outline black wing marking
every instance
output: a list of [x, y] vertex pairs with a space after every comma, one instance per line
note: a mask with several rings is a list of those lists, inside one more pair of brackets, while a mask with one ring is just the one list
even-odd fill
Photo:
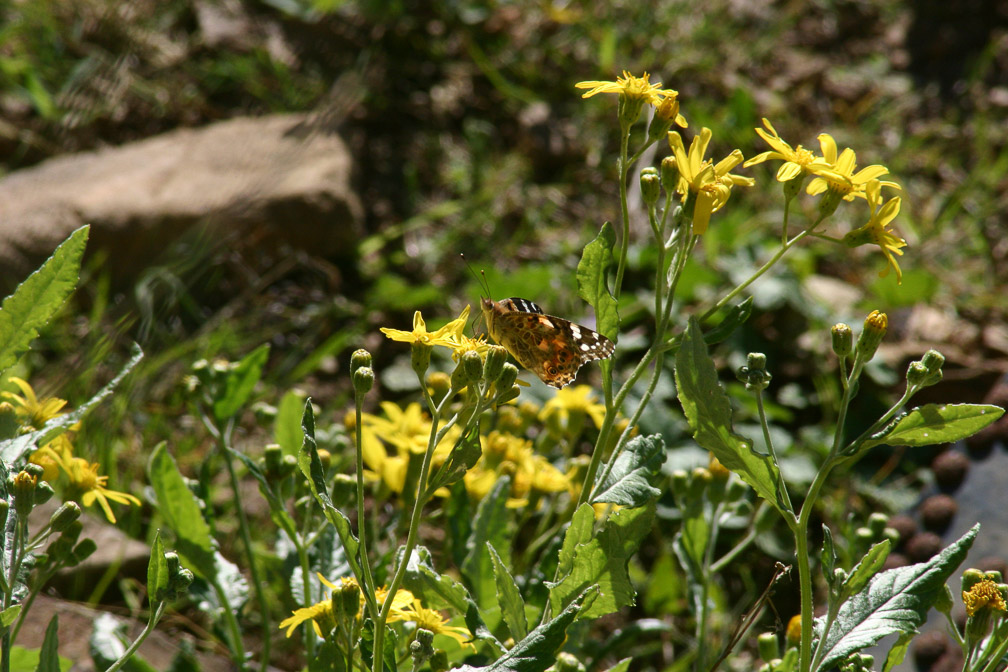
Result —
[[544, 314], [542, 309], [536, 304], [526, 299], [515, 297], [511, 297], [510, 299], [513, 303], [518, 311], [529, 313]]

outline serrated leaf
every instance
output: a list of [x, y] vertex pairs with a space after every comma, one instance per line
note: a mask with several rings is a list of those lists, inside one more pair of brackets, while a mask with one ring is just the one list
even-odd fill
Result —
[[675, 375], [679, 399], [696, 441], [703, 448], [712, 452], [722, 465], [734, 472], [755, 490], [757, 494], [785, 514], [787, 508], [777, 486], [781, 483], [779, 469], [770, 456], [755, 451], [751, 440], [734, 433], [731, 421], [732, 410], [729, 400], [718, 381], [716, 370], [705, 346], [699, 326], [695, 318], [691, 318], [684, 334], [682, 345], [676, 355]]
[[58, 615], [54, 613], [46, 629], [39, 655], [39, 661], [35, 672], [60, 672], [60, 665], [58, 653]]
[[884, 564], [890, 550], [891, 544], [890, 540], [886, 539], [875, 544], [871, 548], [851, 571], [843, 585], [840, 595], [840, 602], [847, 600], [850, 596], [860, 592], [872, 577], [876, 575]]
[[748, 320], [752, 313], [753, 297], [749, 296], [743, 302], [729, 308], [723, 320], [704, 334], [704, 341], [709, 346], [723, 341], [730, 337], [736, 330]]
[[322, 509], [326, 517], [336, 530], [345, 549], [347, 560], [351, 567], [355, 577], [363, 577], [363, 572], [358, 554], [359, 542], [352, 532], [349, 521], [345, 515], [334, 506], [327, 490], [324, 469], [319, 458], [315, 436], [314, 416], [310, 398], [306, 400], [302, 419], [303, 443], [298, 455], [299, 468], [304, 476], [315, 499]]
[[160, 536], [160, 530], [158, 530], [152, 543], [147, 571], [147, 593], [151, 610], [155, 610], [155, 603], [168, 587], [169, 579], [163, 541]]
[[176, 537], [176, 550], [188, 563], [190, 567], [204, 577], [209, 579], [216, 575], [214, 553], [216, 546], [209, 527], [205, 521], [195, 496], [186, 485], [173, 458], [167, 451], [166, 445], [163, 441], [155, 447], [148, 462], [147, 473], [157, 501], [159, 512]]
[[478, 425], [466, 436], [461, 438], [452, 449], [448, 457], [430, 478], [427, 488], [428, 493], [432, 493], [442, 487], [448, 486], [462, 479], [466, 472], [476, 464], [482, 455]]
[[262, 370], [265, 365], [269, 355], [269, 344], [262, 344], [241, 360], [234, 369], [229, 370], [225, 379], [224, 389], [220, 397], [214, 401], [213, 412], [216, 419], [222, 423], [239, 412], [251, 396], [255, 386], [261, 378]]
[[973, 435], [998, 420], [1004, 413], [1004, 409], [994, 405], [974, 404], [928, 404], [910, 411], [881, 436], [871, 437], [856, 448], [863, 449], [877, 445], [906, 446], [917, 447], [958, 441]]
[[616, 243], [615, 231], [611, 223], [605, 222], [596, 238], [585, 247], [577, 268], [576, 274], [579, 296], [590, 304], [595, 310], [597, 331], [616, 343], [619, 326], [618, 305], [608, 286], [607, 271], [613, 263], [613, 249]]
[[824, 575], [831, 588], [837, 588], [834, 585], [834, 571], [837, 565], [838, 559], [831, 531], [827, 525], [822, 524], [823, 536], [823, 545], [820, 556]]
[[304, 405], [304, 395], [294, 391], [288, 391], [282, 398], [278, 406], [274, 424], [274, 438], [281, 447], [283, 455], [291, 455], [296, 457], [303, 443], [303, 431], [301, 427], [302, 410]]
[[552, 620], [536, 628], [492, 664], [484, 667], [476, 667], [465, 665], [455, 669], [461, 672], [543, 672], [556, 662], [556, 653], [566, 640], [566, 630], [583, 611], [591, 606], [598, 591], [597, 587], [591, 587], [583, 592]]
[[592, 502], [610, 503], [632, 508], [636, 508], [659, 496], [662, 491], [650, 485], [649, 479], [658, 474], [665, 459], [665, 446], [661, 435], [653, 435], [646, 437], [638, 436], [629, 441], [614, 463], [612, 469], [598, 486]]
[[493, 578], [492, 562], [486, 548], [489, 542], [500, 552], [507, 552], [510, 548], [507, 502], [510, 494], [511, 480], [509, 476], [501, 476], [479, 505], [474, 520], [471, 534], [466, 544], [467, 554], [460, 568], [461, 572], [468, 582], [477, 604], [485, 610], [496, 604], [497, 599], [496, 588]]
[[408, 563], [404, 582], [404, 586], [417, 596], [429, 608], [449, 607], [457, 613], [465, 614], [466, 625], [474, 637], [488, 642], [494, 646], [498, 652], [504, 651], [503, 645], [496, 639], [483, 621], [477, 606], [465, 586], [450, 576], [439, 574], [434, 567], [429, 550], [419, 545], [414, 550]]
[[75, 231], [57, 248], [49, 259], [23, 282], [0, 304], [0, 373], [6, 371], [29, 348], [30, 344], [38, 335], [38, 329], [45, 325], [57, 312], [76, 287], [79, 277], [81, 262], [89, 234], [89, 226], [83, 226]]
[[959, 539], [929, 561], [886, 571], [874, 576], [864, 590], [853, 596], [842, 605], [829, 632], [823, 635], [824, 619], [816, 619], [816, 637], [823, 640], [820, 646], [819, 663], [815, 669], [826, 671], [837, 665], [850, 655], [874, 644], [887, 635], [897, 633], [914, 633], [925, 620], [928, 611], [943, 590], [947, 580], [965, 558], [979, 530], [979, 523]]
[[[364, 621], [359, 642], [362, 658], [368, 670], [372, 670], [375, 634], [375, 625], [373, 620], [367, 617]], [[396, 672], [397, 668], [396, 648], [397, 644], [397, 635], [393, 629], [386, 625], [383, 643], [382, 669], [391, 672]]]
[[595, 618], [615, 611], [622, 607], [634, 604], [635, 592], [627, 574], [627, 564], [652, 526], [655, 508], [652, 503], [646, 506], [633, 509], [620, 509], [610, 516], [599, 532], [591, 540], [576, 547], [570, 573], [550, 590], [549, 598], [552, 610], [556, 613], [588, 588], [597, 584], [600, 589], [598, 597], [582, 615], [588, 618]]
[[0, 460], [9, 464], [19, 461], [24, 454], [38, 446], [45, 445], [74, 425], [81, 421], [88, 412], [112, 393], [126, 376], [130, 373], [143, 358], [144, 354], [138, 345], [134, 343], [131, 349], [131, 358], [113, 379], [87, 401], [72, 412], [52, 418], [40, 429], [0, 443]]
[[561, 548], [558, 555], [557, 584], [547, 583], [548, 587], [552, 588], [569, 575], [574, 563], [575, 550], [580, 546], [589, 542], [592, 538], [594, 527], [594, 510], [589, 504], [584, 503], [576, 510], [566, 531]]
[[528, 634], [528, 626], [525, 611], [525, 603], [512, 576], [491, 543], [486, 543], [487, 550], [493, 563], [493, 568], [501, 612], [514, 640], [519, 641]]

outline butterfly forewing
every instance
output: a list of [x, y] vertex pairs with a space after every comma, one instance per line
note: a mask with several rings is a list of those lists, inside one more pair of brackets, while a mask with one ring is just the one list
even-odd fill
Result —
[[484, 299], [482, 307], [490, 337], [508, 350], [522, 366], [538, 375], [546, 384], [560, 388], [572, 382], [579, 368], [585, 363], [611, 356], [615, 347], [611, 340], [586, 327], [573, 323], [568, 320], [544, 314], [539, 306], [528, 300], [515, 297], [500, 302]]

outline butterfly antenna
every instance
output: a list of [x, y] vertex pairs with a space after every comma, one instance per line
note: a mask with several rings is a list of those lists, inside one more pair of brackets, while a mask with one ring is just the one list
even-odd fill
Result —
[[480, 275], [477, 275], [475, 271], [464, 256], [464, 253], [460, 253], [460, 256], [463, 260], [466, 266], [477, 282], [477, 283], [481, 290], [485, 289], [487, 293], [487, 298], [489, 298], [489, 287], [484, 273], [481, 269]]

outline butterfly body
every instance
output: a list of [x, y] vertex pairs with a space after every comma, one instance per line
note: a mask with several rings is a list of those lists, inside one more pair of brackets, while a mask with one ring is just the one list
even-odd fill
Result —
[[490, 337], [504, 348], [524, 367], [537, 375], [547, 384], [557, 388], [562, 388], [573, 381], [579, 368], [585, 363], [610, 357], [616, 348], [610, 339], [586, 327], [573, 323], [568, 320], [544, 314], [541, 308], [531, 301], [515, 297], [497, 302], [486, 298], [482, 299], [482, 310]]

